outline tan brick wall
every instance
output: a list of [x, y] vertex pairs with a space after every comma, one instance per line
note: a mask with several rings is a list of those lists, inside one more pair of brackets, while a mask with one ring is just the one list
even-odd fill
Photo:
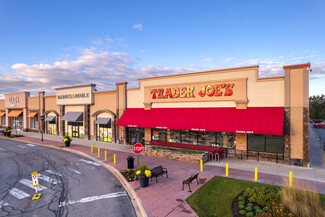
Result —
[[28, 109], [31, 110], [39, 110], [39, 96], [35, 96], [37, 97], [29, 97], [27, 98], [28, 104]]
[[44, 96], [45, 102], [45, 112], [49, 110], [54, 110], [58, 113], [60, 113], [60, 108], [56, 103], [56, 97], [55, 95], [52, 95], [48, 96]]
[[2, 99], [0, 101], [0, 109], [1, 111], [5, 111], [5, 101], [6, 100]]
[[247, 134], [241, 134], [237, 133], [236, 136], [236, 150], [247, 150]]

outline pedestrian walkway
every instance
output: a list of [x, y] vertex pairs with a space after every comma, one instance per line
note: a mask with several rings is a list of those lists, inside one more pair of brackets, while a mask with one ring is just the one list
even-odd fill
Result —
[[[289, 175], [289, 171], [292, 171], [294, 178], [298, 178], [307, 182], [316, 187], [320, 193], [325, 194], [325, 170], [318, 168], [306, 168], [286, 165], [267, 162], [231, 159], [222, 159], [221, 163], [211, 162], [204, 164], [204, 171], [200, 173], [200, 165], [197, 164], [157, 158], [141, 155], [140, 158], [140, 164], [147, 164], [150, 169], [161, 165], [168, 169], [168, 178], [164, 177], [159, 177], [157, 183], [154, 179], [147, 188], [140, 188], [138, 181], [130, 182], [130, 184], [135, 190], [149, 216], [197, 216], [185, 200], [205, 183], [215, 176], [225, 176], [225, 164], [229, 163], [229, 178], [233, 178], [251, 181], [254, 181], [254, 171], [255, 167], [259, 167], [259, 178], [258, 182], [282, 186], [283, 184], [283, 179]], [[102, 153], [100, 159], [103, 163], [107, 163], [120, 171], [127, 169], [127, 163], [126, 159], [132, 152], [130, 146], [100, 142], [89, 141], [74, 139], [70, 149], [80, 151], [93, 157], [98, 158], [97, 151], [97, 147], [101, 147]], [[32, 133], [24, 133], [25, 137], [16, 138], [22, 141], [64, 148], [64, 144], [60, 136], [45, 135], [43, 143], [40, 140], [40, 134]], [[187, 186], [182, 191], [182, 181], [194, 173], [199, 173], [199, 186], [194, 181], [191, 186], [192, 192], [188, 192]], [[94, 153], [90, 153], [90, 147], [91, 143], [95, 146]], [[108, 159], [105, 162], [103, 151], [106, 150]], [[115, 165], [113, 159], [114, 153], [116, 156], [116, 163]]]

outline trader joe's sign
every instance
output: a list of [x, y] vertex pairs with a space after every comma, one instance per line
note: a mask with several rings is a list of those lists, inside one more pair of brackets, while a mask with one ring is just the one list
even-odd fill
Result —
[[246, 89], [246, 78], [241, 78], [243, 79], [239, 79], [228, 81], [223, 81], [192, 83], [171, 85], [159, 87], [145, 87], [145, 102], [168, 102], [191, 101], [206, 101], [229, 100], [247, 100]]

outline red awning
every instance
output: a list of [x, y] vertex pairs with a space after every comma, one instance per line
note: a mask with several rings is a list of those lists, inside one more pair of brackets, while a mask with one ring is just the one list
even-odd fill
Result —
[[146, 110], [141, 108], [130, 108], [125, 111], [117, 123], [116, 126], [137, 127], [149, 128], [168, 129], [188, 130], [199, 131], [225, 132], [234, 133], [260, 134], [279, 135], [283, 135], [284, 107], [250, 107], [246, 109], [226, 108], [154, 108], [150, 110]]

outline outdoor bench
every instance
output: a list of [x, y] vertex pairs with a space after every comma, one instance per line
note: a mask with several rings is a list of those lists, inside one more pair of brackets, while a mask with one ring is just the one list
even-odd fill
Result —
[[160, 166], [156, 167], [150, 170], [151, 172], [151, 180], [152, 182], [152, 178], [155, 177], [156, 177], [156, 182], [158, 182], [157, 177], [159, 176], [163, 176], [163, 174], [167, 174], [166, 175], [168, 179], [168, 173], [167, 169], [162, 167], [163, 166]]
[[197, 182], [197, 185], [199, 185], [198, 178], [197, 180], [199, 173], [195, 174], [194, 176], [194, 174], [190, 175], [192, 176], [188, 178], [189, 179], [183, 180], [183, 186], [182, 190], [184, 190], [184, 184], [188, 184], [189, 188], [189, 192], [192, 192], [190, 186], [191, 183], [195, 178]]

